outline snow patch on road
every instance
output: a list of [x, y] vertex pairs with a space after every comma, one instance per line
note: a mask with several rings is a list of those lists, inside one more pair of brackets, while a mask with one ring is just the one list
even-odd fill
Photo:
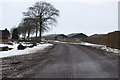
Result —
[[99, 49], [109, 52], [116, 53], [120, 53], [120, 50], [118, 49], [116, 49], [108, 47], [105, 45], [94, 44], [85, 42], [76, 43], [74, 42], [63, 42], [55, 40], [51, 40], [51, 41], [59, 43], [63, 43], [74, 44], [82, 45], [94, 47], [98, 49]]
[[108, 47], [105, 45], [94, 44], [85, 42], [81, 42], [80, 44], [82, 45], [94, 47], [100, 49], [104, 50], [108, 52], [119, 53], [120, 53], [120, 50], [118, 49], [116, 49]]
[[88, 46], [95, 47], [95, 48], [104, 50], [108, 52], [116, 53], [120, 53], [120, 50], [118, 49], [116, 49], [108, 47], [105, 45], [94, 44], [85, 42], [78, 43], [68, 42], [55, 41], [53, 41], [59, 43], [63, 43], [76, 44]]
[[10, 48], [14, 48], [12, 50], [6, 51], [1, 51], [0, 54], [0, 58], [12, 56], [19, 55], [27, 54], [34, 53], [40, 50], [44, 50], [46, 48], [50, 46], [53, 46], [53, 44], [40, 44], [36, 46], [35, 46], [32, 48], [27, 48], [23, 50], [17, 50], [17, 48], [18, 44], [14, 44], [13, 46], [11, 45], [4, 44], [0, 44], [0, 46], [5, 47], [3, 46], [8, 46]]
[[68, 42], [56, 41], [53, 42], [62, 43], [68, 43]]

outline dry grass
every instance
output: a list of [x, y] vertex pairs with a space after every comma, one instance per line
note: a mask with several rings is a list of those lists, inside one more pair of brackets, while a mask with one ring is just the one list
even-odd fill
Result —
[[116, 31], [114, 32], [109, 33], [106, 35], [101, 37], [95, 38], [86, 38], [84, 41], [97, 44], [106, 45], [109, 47], [114, 48], [120, 49], [120, 31]]
[[71, 38], [72, 39], [66, 38], [61, 38], [56, 40], [59, 40], [57, 41], [68, 42], [73, 42], [80, 43], [81, 41], [82, 40], [78, 39], [73, 38], [75, 39]]

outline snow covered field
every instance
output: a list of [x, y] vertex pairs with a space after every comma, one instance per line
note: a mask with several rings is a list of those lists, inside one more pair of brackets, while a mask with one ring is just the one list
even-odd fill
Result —
[[[7, 47], [12, 48], [14, 49], [7, 51], [0, 51], [0, 58], [12, 56], [19, 55], [28, 54], [37, 52], [39, 50], [43, 50], [48, 47], [53, 45], [51, 44], [37, 44], [39, 45], [32, 47], [34, 48], [27, 48], [23, 50], [17, 50], [17, 48], [18, 44], [9, 45], [5, 44], [0, 44], [0, 48], [1, 47], [9, 46]], [[29, 45], [31, 44], [29, 44], [22, 44], [26, 46]]]

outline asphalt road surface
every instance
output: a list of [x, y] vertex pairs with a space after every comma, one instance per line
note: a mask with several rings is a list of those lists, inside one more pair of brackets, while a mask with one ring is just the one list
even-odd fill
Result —
[[[3, 67], [3, 77], [19, 77], [26, 78], [24, 77], [31, 78], [118, 78], [118, 56], [109, 53], [103, 52], [105, 51], [100, 50], [90, 47], [82, 46], [77, 44], [59, 43], [55, 43], [55, 42], [52, 44], [56, 45], [52, 48], [46, 50], [48, 51], [44, 51], [41, 53], [34, 54], [32, 55], [28, 55], [28, 57], [23, 56], [12, 59], [14, 58], [10, 58], [3, 59], [3, 65], [5, 65], [9, 64], [9, 68], [5, 67]], [[32, 58], [30, 59], [28, 61], [28, 58]], [[16, 61], [18, 62], [14, 62], [13, 62], [13, 61]], [[12, 75], [11, 73], [12, 71]]]

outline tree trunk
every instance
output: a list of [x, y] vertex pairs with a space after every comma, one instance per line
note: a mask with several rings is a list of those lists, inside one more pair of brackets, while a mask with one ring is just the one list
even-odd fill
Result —
[[40, 22], [40, 26], [39, 33], [40, 42], [41, 42], [42, 36], [42, 22]]
[[41, 39], [39, 39], [41, 43], [42, 35], [42, 13], [40, 13], [40, 18], [39, 23], [40, 27], [39, 32], [39, 38]]
[[28, 41], [30, 36], [30, 31], [28, 31], [28, 37], [27, 35]]
[[37, 40], [38, 32], [38, 23], [34, 23], [36, 24], [36, 38]]
[[24, 36], [24, 40], [25, 40], [26, 34], [22, 35]]
[[36, 29], [36, 37], [37, 39], [38, 30], [37, 26]]

